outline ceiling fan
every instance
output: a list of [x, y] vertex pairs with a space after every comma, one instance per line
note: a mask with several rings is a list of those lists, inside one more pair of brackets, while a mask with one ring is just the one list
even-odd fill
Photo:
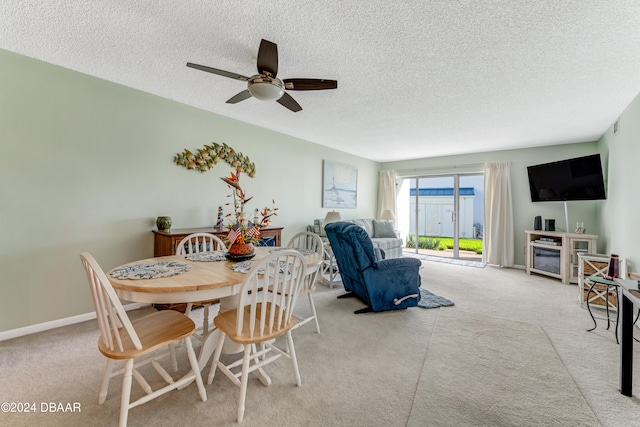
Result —
[[225, 102], [234, 104], [249, 98], [253, 96], [258, 99], [268, 101], [276, 101], [293, 112], [297, 112], [303, 109], [285, 90], [314, 90], [337, 89], [337, 80], [297, 78], [280, 80], [276, 77], [278, 70], [278, 59], [277, 44], [266, 40], [262, 39], [259, 48], [257, 59], [258, 74], [250, 77], [210, 67], [187, 62], [186, 66], [230, 78], [247, 82], [247, 88]]

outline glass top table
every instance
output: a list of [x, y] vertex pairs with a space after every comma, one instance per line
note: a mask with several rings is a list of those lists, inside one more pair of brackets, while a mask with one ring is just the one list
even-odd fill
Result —
[[593, 275], [586, 278], [591, 284], [586, 296], [587, 309], [594, 323], [593, 327], [587, 330], [588, 332], [595, 330], [597, 326], [597, 323], [590, 306], [590, 295], [596, 285], [603, 285], [607, 288], [604, 289], [605, 295], [605, 305], [607, 317], [607, 331], [610, 327], [611, 323], [610, 310], [609, 295], [612, 289], [614, 290], [616, 298], [616, 318], [615, 322], [616, 326], [615, 331], [616, 343], [619, 343], [618, 334], [619, 312], [619, 301], [620, 299], [618, 289], [619, 285], [615, 280], [606, 278], [598, 275]]

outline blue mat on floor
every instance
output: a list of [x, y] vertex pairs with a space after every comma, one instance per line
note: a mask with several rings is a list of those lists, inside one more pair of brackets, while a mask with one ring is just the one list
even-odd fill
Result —
[[453, 302], [443, 297], [434, 294], [426, 290], [427, 289], [420, 288], [421, 299], [418, 303], [418, 306], [424, 308], [434, 308], [446, 306], [453, 306], [454, 304]]

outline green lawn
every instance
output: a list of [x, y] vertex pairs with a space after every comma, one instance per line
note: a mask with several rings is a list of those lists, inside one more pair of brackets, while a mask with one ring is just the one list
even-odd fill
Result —
[[[427, 249], [438, 250], [453, 249], [453, 238], [432, 236], [419, 236], [418, 245], [419, 249]], [[459, 239], [459, 250], [472, 251], [482, 255], [482, 239]], [[409, 248], [415, 248], [415, 235], [410, 234], [407, 238], [406, 247]]]

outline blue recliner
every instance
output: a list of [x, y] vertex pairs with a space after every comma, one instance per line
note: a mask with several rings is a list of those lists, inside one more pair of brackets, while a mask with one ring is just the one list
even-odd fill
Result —
[[336, 222], [325, 225], [325, 230], [337, 262], [344, 286], [349, 293], [338, 297], [356, 296], [369, 307], [356, 311], [356, 313], [402, 309], [417, 306], [420, 296], [419, 288], [420, 284], [419, 269], [422, 263], [416, 258], [377, 259], [373, 244], [366, 231], [360, 226], [346, 222]]

